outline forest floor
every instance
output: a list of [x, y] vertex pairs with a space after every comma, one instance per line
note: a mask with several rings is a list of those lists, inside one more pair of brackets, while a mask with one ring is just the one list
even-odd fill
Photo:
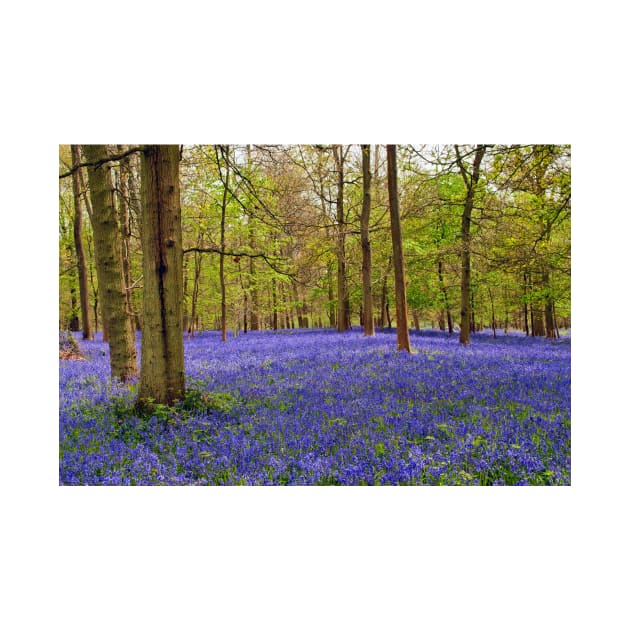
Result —
[[555, 341], [521, 335], [485, 332], [473, 335], [469, 347], [461, 347], [456, 336], [430, 330], [410, 333], [414, 353], [397, 353], [395, 331], [378, 332], [374, 338], [363, 338], [359, 329], [341, 335], [332, 330], [298, 330], [241, 334], [222, 343], [218, 332], [205, 332], [185, 342], [187, 398], [173, 407], [157, 407], [151, 416], [135, 414], [133, 406], [138, 384], [110, 383], [108, 347], [103, 341], [79, 342], [84, 361], [60, 360], [60, 485], [323, 485], [372, 485], [395, 484], [432, 485], [570, 485], [570, 335]]

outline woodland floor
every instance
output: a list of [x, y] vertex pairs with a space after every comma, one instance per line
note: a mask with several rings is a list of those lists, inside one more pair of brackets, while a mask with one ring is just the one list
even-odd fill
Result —
[[570, 485], [570, 335], [554, 342], [513, 332], [493, 338], [492, 331], [474, 334], [469, 347], [459, 346], [457, 336], [435, 331], [411, 332], [414, 354], [397, 353], [395, 331], [378, 332], [374, 338], [363, 338], [359, 329], [341, 335], [331, 330], [287, 330], [275, 332], [248, 332], [221, 343], [219, 332], [205, 332], [184, 343], [188, 395], [174, 407], [158, 407], [152, 415], [135, 415], [133, 405], [137, 384], [110, 383], [108, 345], [99, 340], [78, 343], [85, 361], [60, 360], [60, 485], [385, 485]]

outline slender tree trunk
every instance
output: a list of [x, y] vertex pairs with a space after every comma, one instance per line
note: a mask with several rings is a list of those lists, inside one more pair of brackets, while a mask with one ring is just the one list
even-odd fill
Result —
[[529, 316], [527, 303], [528, 297], [528, 281], [527, 274], [526, 271], [523, 275], [523, 295], [524, 317], [524, 328], [527, 337], [530, 334], [528, 322], [528, 316]]
[[461, 313], [460, 336], [459, 340], [461, 344], [468, 344], [470, 340], [471, 320], [471, 261], [470, 254], [471, 234], [470, 229], [474, 198], [480, 174], [480, 166], [486, 147], [482, 145], [476, 145], [472, 169], [472, 173], [468, 173], [461, 158], [458, 145], [455, 145], [458, 165], [466, 186], [467, 192], [462, 215], [461, 230], [462, 249], [461, 260], [462, 271], [461, 276]]
[[272, 326], [273, 330], [278, 330], [278, 316], [277, 299], [277, 295], [276, 280], [273, 276], [271, 286], [272, 284], [272, 313], [273, 311], [272, 320]]
[[448, 329], [449, 335], [453, 333], [453, 324], [449, 301], [448, 297], [448, 293], [445, 286], [443, 276], [443, 263], [440, 258], [438, 261], [438, 276], [440, 288], [443, 296], [445, 308], [447, 319]]
[[550, 339], [555, 339], [555, 331], [553, 315], [553, 301], [551, 297], [550, 280], [548, 270], [545, 268], [542, 274], [542, 283], [545, 293], [545, 303], [544, 309], [545, 323], [546, 337]]
[[90, 325], [89, 310], [89, 294], [86, 258], [82, 235], [83, 217], [81, 203], [81, 197], [83, 190], [81, 169], [76, 167], [81, 163], [80, 147], [77, 145], [71, 145], [72, 159], [72, 164], [73, 168], [77, 168], [72, 174], [75, 216], [74, 217], [74, 240], [77, 259], [77, 266], [80, 297], [81, 319], [84, 340], [93, 340], [93, 335]]
[[363, 191], [361, 222], [362, 271], [362, 309], [364, 333], [365, 336], [374, 336], [374, 322], [372, 292], [372, 275], [371, 248], [369, 236], [369, 227], [371, 208], [371, 180], [370, 157], [370, 144], [365, 145], [361, 145], [362, 153]]
[[[110, 349], [111, 376], [124, 382], [137, 375], [137, 361], [134, 330], [127, 304], [122, 262], [120, 231], [117, 220], [110, 163], [104, 163], [100, 167], [88, 167], [88, 175], [92, 205], [92, 218], [97, 274], [102, 306], [104, 337], [107, 333]], [[95, 162], [109, 157], [106, 145], [84, 145], [83, 152], [88, 161]]]
[[560, 333], [558, 325], [558, 320], [556, 315], [555, 302], [553, 305], [553, 317], [555, 329], [556, 337], [558, 339], [560, 339]]
[[412, 317], [414, 325], [414, 327], [417, 331], [420, 330], [420, 326], [418, 310], [416, 309], [412, 309]]
[[397, 335], [397, 350], [410, 352], [410, 344], [406, 297], [406, 285], [404, 261], [402, 242], [402, 233], [399, 209], [397, 178], [397, 168], [396, 145], [387, 145], [388, 175], [388, 187], [390, 211], [395, 288]]
[[[229, 181], [229, 165], [227, 159], [230, 146], [226, 146], [220, 150], [224, 155], [226, 166], [226, 175], [223, 187], [220, 232], [220, 245], [221, 251], [220, 255], [219, 268], [221, 295], [221, 333], [222, 341], [226, 343], [227, 323], [227, 315], [226, 292], [224, 269], [225, 247], [225, 222], [227, 202], [227, 196]], [[217, 156], [217, 164], [219, 164], [218, 154]]]
[[492, 293], [490, 289], [491, 288], [488, 288], [488, 292], [490, 300], [491, 308], [491, 324], [493, 332], [493, 336], [496, 340], [497, 335], [496, 334], [496, 325], [494, 305], [494, 301]]
[[137, 404], [141, 406], [154, 403], [171, 405], [174, 401], [183, 399], [185, 388], [183, 336], [182, 330], [183, 264], [179, 174], [179, 147], [175, 145], [148, 145], [142, 156], [142, 201], [143, 299], [143, 323], [140, 383]]
[[[251, 299], [250, 329], [257, 332], [260, 328], [259, 303], [256, 270], [254, 260], [251, 256], [249, 259], [249, 284]], [[249, 244], [252, 251], [255, 251], [255, 232], [252, 218], [250, 217], [248, 225], [248, 234]]]
[[346, 270], [346, 254], [345, 250], [346, 230], [344, 208], [344, 163], [343, 146], [337, 145], [333, 147], [337, 170], [337, 230], [337, 315], [337, 328], [338, 332], [344, 332], [350, 327], [349, 314], [349, 301]]
[[328, 281], [327, 285], [328, 291], [328, 300], [329, 320], [331, 328], [335, 328], [337, 324], [336, 323], [336, 318], [335, 299], [333, 285], [333, 280], [332, 269], [329, 265], [328, 270]]
[[[197, 307], [200, 282], [201, 268], [202, 254], [199, 252], [194, 252], [194, 270], [193, 289], [191, 299], [191, 313], [188, 333], [190, 338], [192, 336], [194, 337], [197, 319]], [[200, 235], [198, 243], [199, 248], [203, 248], [203, 235]]]

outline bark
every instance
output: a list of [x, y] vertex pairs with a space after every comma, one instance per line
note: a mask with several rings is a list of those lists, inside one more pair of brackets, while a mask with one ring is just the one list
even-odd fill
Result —
[[445, 286], [443, 275], [443, 264], [441, 258], [438, 262], [438, 277], [440, 289], [442, 293], [444, 301], [445, 308], [447, 320], [448, 328], [449, 335], [453, 333], [453, 324], [449, 301], [448, 297], [448, 293]]
[[[94, 237], [95, 256], [102, 311], [104, 336], [107, 335], [110, 351], [111, 376], [124, 382], [137, 375], [137, 361], [135, 343], [135, 334], [130, 314], [128, 311], [122, 263], [121, 242], [120, 232], [117, 220], [110, 161], [88, 169], [88, 175], [92, 208], [92, 222]], [[82, 150], [87, 160], [92, 161], [105, 160], [108, 156], [108, 148], [104, 145], [85, 145]]]
[[412, 309], [412, 317], [414, 325], [415, 330], [420, 330], [419, 314], [418, 313], [417, 309]]
[[468, 344], [470, 340], [471, 320], [471, 257], [470, 246], [471, 242], [470, 229], [474, 198], [480, 174], [480, 165], [486, 149], [485, 145], [477, 145], [475, 149], [472, 169], [472, 173], [468, 173], [459, 154], [459, 146], [455, 145], [458, 165], [467, 190], [462, 216], [461, 229], [462, 252], [461, 257], [461, 312], [460, 335], [459, 340], [461, 344]]
[[333, 148], [337, 171], [337, 256], [337, 328], [338, 332], [344, 332], [350, 327], [349, 306], [349, 300], [346, 269], [346, 254], [345, 249], [346, 231], [344, 209], [344, 161], [343, 146], [337, 145]]
[[[131, 256], [130, 252], [131, 234], [131, 228], [130, 207], [129, 203], [130, 195], [130, 171], [129, 156], [120, 161], [120, 167], [118, 183], [119, 215], [119, 220], [121, 228], [121, 236], [123, 273], [125, 282], [127, 305], [128, 310], [132, 315], [134, 323], [137, 318], [133, 308], [131, 290], [132, 281], [131, 278]], [[124, 145], [118, 145], [118, 152], [123, 152], [129, 148]]]
[[185, 391], [184, 361], [182, 321], [183, 283], [183, 262], [179, 172], [179, 147], [175, 145], [148, 145], [142, 157], [142, 200], [143, 300], [143, 327], [140, 386], [138, 396], [138, 405], [157, 403], [169, 405], [183, 398]]
[[276, 280], [274, 276], [271, 283], [272, 287], [272, 326], [273, 330], [278, 330], [278, 318], [277, 299], [277, 295]]
[[406, 297], [406, 285], [404, 261], [402, 242], [402, 233], [399, 208], [397, 178], [397, 168], [396, 145], [387, 145], [388, 179], [388, 188], [391, 224], [392, 244], [393, 262], [395, 286], [397, 336], [397, 350], [410, 352], [410, 344]]
[[542, 282], [545, 292], [544, 314], [545, 322], [546, 337], [550, 339], [555, 339], [555, 332], [553, 312], [553, 301], [551, 297], [550, 279], [548, 270], [544, 269], [542, 276]]
[[491, 307], [491, 325], [493, 332], [493, 336], [496, 340], [497, 335], [496, 334], [496, 324], [494, 304], [494, 299], [492, 293], [490, 289], [488, 289], [488, 291]]
[[363, 295], [362, 310], [362, 315], [364, 331], [364, 336], [374, 336], [374, 326], [373, 304], [372, 293], [372, 278], [371, 247], [369, 237], [369, 225], [371, 209], [371, 181], [370, 158], [370, 144], [361, 146], [362, 153], [363, 191], [361, 222], [362, 271], [362, 291]]
[[[225, 222], [227, 202], [227, 196], [229, 180], [229, 166], [227, 160], [229, 148], [227, 145], [221, 152], [225, 151], [224, 157], [226, 158], [226, 175], [223, 187], [221, 218], [220, 231], [220, 244], [221, 252], [220, 254], [219, 269], [221, 296], [221, 333], [222, 341], [226, 343], [227, 321], [227, 314], [226, 293], [224, 267], [225, 237]], [[217, 165], [218, 163], [218, 155], [217, 157]]]
[[[74, 218], [74, 240], [77, 259], [77, 266], [79, 285], [81, 317], [81, 322], [84, 340], [93, 340], [93, 335], [90, 324], [89, 311], [89, 294], [87, 264], [82, 235], [83, 217], [81, 202], [81, 197], [83, 193], [82, 176], [79, 168], [73, 174], [73, 191], [75, 215]], [[79, 145], [71, 145], [72, 157], [72, 166], [74, 167], [79, 164], [81, 160], [80, 149]]]
[[[193, 287], [191, 299], [191, 313], [188, 331], [189, 337], [194, 335], [197, 322], [197, 305], [199, 292], [201, 269], [202, 254], [199, 252], [194, 252], [194, 270]], [[199, 238], [199, 246], [203, 248], [203, 233]]]
[[328, 299], [329, 317], [330, 327], [333, 328], [337, 327], [336, 320], [335, 297], [334, 294], [333, 283], [332, 270], [330, 266], [328, 268], [328, 281], [327, 285], [328, 291]]

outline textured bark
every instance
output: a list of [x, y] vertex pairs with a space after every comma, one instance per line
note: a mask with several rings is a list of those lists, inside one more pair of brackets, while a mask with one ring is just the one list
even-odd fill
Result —
[[343, 146], [337, 145], [333, 148], [337, 171], [337, 257], [337, 328], [338, 332], [345, 332], [350, 326], [349, 299], [347, 281], [345, 244], [346, 240], [346, 231], [344, 209], [344, 161]]
[[388, 179], [388, 186], [391, 226], [396, 308], [397, 342], [397, 350], [410, 352], [410, 344], [406, 297], [406, 287], [405, 270], [402, 243], [402, 233], [399, 209], [397, 178], [397, 168], [396, 145], [387, 145]]
[[[229, 183], [229, 166], [227, 162], [229, 147], [227, 146], [222, 150], [226, 163], [226, 176], [223, 185], [223, 191], [221, 211], [220, 236], [220, 245], [221, 251], [220, 255], [219, 268], [221, 299], [221, 333], [222, 341], [226, 343], [227, 323], [227, 313], [226, 292], [224, 267], [225, 237], [225, 224], [227, 201], [227, 195]], [[217, 165], [219, 163], [217, 155]]]
[[372, 289], [372, 274], [371, 247], [369, 237], [369, 225], [371, 209], [371, 181], [370, 158], [370, 144], [361, 146], [362, 154], [363, 192], [361, 220], [362, 273], [362, 290], [363, 296], [362, 309], [364, 332], [365, 336], [374, 336], [374, 323]]
[[[111, 376], [124, 382], [137, 374], [137, 361], [135, 343], [135, 335], [127, 303], [122, 263], [120, 231], [117, 220], [111, 170], [111, 163], [105, 163], [100, 166], [88, 168], [88, 175], [92, 208], [92, 222], [94, 237], [95, 256], [101, 303], [104, 334], [106, 333], [110, 349]], [[107, 158], [109, 149], [104, 145], [84, 145], [83, 152], [88, 161], [96, 161]]]
[[[72, 175], [75, 216], [74, 217], [74, 240], [77, 259], [77, 267], [79, 284], [81, 319], [84, 340], [93, 340], [93, 334], [90, 324], [89, 311], [89, 299], [88, 276], [86, 258], [83, 242], [82, 232], [83, 216], [81, 202], [81, 197], [83, 193], [83, 189], [81, 172], [78, 168]], [[72, 166], [75, 167], [81, 162], [80, 147], [77, 145], [71, 145], [72, 159]]]
[[[120, 161], [119, 178], [118, 182], [119, 216], [122, 238], [121, 242], [122, 248], [122, 252], [123, 272], [125, 280], [127, 302], [129, 311], [132, 315], [133, 321], [137, 329], [139, 317], [133, 306], [131, 285], [132, 287], [131, 270], [131, 207], [134, 196], [134, 178], [132, 172], [131, 156], [127, 156]], [[117, 149], [119, 153], [126, 151], [130, 148], [125, 145], [118, 145]]]
[[470, 231], [471, 221], [474, 199], [480, 174], [480, 165], [486, 149], [485, 145], [476, 145], [472, 169], [472, 173], [468, 173], [459, 154], [459, 146], [455, 145], [458, 165], [467, 190], [462, 216], [461, 229], [462, 252], [461, 257], [461, 311], [460, 334], [459, 340], [461, 344], [468, 344], [470, 340], [471, 323], [471, 257], [470, 246], [471, 242]]
[[183, 260], [179, 176], [179, 149], [177, 145], [148, 145], [142, 157], [142, 204], [143, 296], [143, 326], [140, 386], [138, 396], [138, 405], [157, 403], [169, 405], [183, 397], [185, 388], [182, 321], [183, 283]]

